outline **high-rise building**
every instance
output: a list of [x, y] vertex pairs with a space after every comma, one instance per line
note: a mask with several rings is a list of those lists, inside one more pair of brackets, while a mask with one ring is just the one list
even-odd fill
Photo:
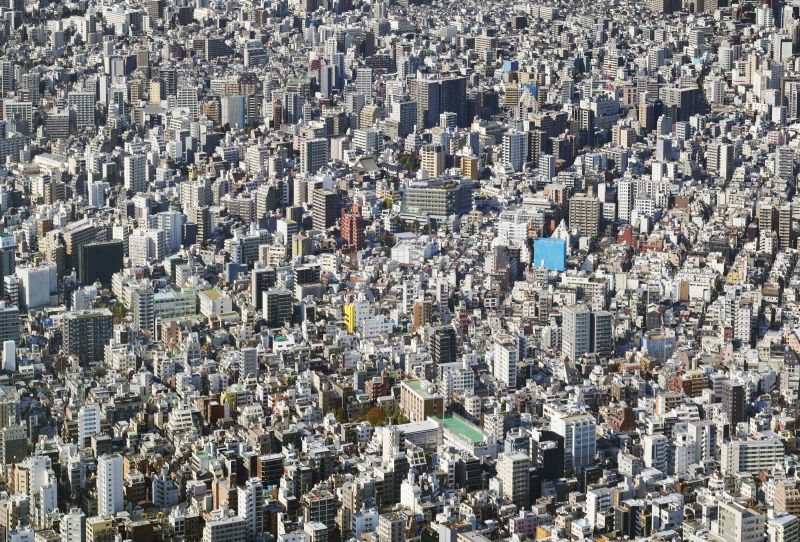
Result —
[[125, 156], [123, 161], [124, 173], [124, 185], [126, 190], [136, 193], [147, 191], [146, 156], [142, 154], [133, 155]]
[[74, 116], [73, 124], [77, 132], [82, 132], [84, 129], [96, 127], [95, 112], [97, 99], [96, 92], [70, 92], [67, 98], [69, 108]]
[[792, 216], [792, 207], [791, 203], [787, 202], [781, 205], [778, 209], [778, 231], [779, 249], [782, 250], [793, 247], [792, 240], [792, 225], [793, 221]]
[[341, 236], [347, 243], [349, 247], [356, 251], [360, 250], [364, 247], [365, 241], [365, 225], [360, 206], [354, 205], [350, 211], [343, 213], [341, 220]]
[[510, 130], [503, 135], [502, 158], [503, 164], [510, 166], [512, 170], [516, 172], [521, 171], [527, 159], [527, 149], [528, 145], [527, 140], [526, 133], [515, 130]]
[[669, 441], [665, 435], [661, 434], [645, 435], [642, 440], [642, 446], [644, 450], [644, 462], [646, 467], [657, 469], [666, 474], [667, 472], [669, 445]]
[[7, 341], [13, 341], [18, 344], [20, 338], [20, 316], [18, 306], [7, 304], [3, 301], [0, 301], [0, 343]]
[[101, 429], [101, 413], [100, 406], [95, 403], [83, 405], [78, 412], [78, 443], [80, 447], [84, 447], [88, 446], [90, 437], [99, 434]]
[[511, 501], [521, 509], [530, 506], [530, 458], [526, 453], [519, 452], [508, 454], [502, 454], [497, 461], [497, 477], [502, 483], [502, 488], [503, 496]]
[[601, 208], [601, 202], [596, 198], [585, 195], [577, 195], [569, 198], [569, 225], [570, 229], [577, 229], [582, 237], [594, 237], [598, 235], [600, 230]]
[[330, 155], [330, 144], [328, 139], [321, 137], [307, 139], [300, 141], [300, 172], [314, 174], [328, 163]]
[[255, 542], [260, 534], [264, 532], [265, 528], [264, 521], [264, 489], [260, 480], [254, 478], [247, 481], [244, 486], [237, 489], [237, 515], [245, 521], [246, 537], [247, 542]]
[[412, 423], [426, 420], [432, 416], [440, 418], [444, 416], [444, 396], [439, 393], [431, 382], [427, 380], [410, 380], [401, 382], [400, 391], [400, 409]]
[[97, 465], [97, 485], [96, 483], [98, 513], [102, 515], [112, 515], [122, 511], [124, 509], [123, 500], [123, 460], [121, 455], [117, 454], [110, 454], [98, 458]]
[[225, 515], [225, 510], [217, 509], [212, 514], [212, 518], [206, 521], [203, 529], [202, 542], [246, 542], [248, 530], [246, 520], [236, 515]]
[[247, 104], [247, 99], [245, 96], [237, 95], [235, 96], [226, 96], [222, 98], [222, 124], [227, 125], [234, 130], [243, 130], [248, 125]]
[[771, 542], [790, 542], [796, 540], [800, 540], [800, 518], [792, 514], [787, 513], [785, 514], [777, 514], [768, 520], [766, 524], [767, 541]]
[[135, 331], [139, 334], [154, 333], [155, 316], [154, 311], [154, 293], [153, 288], [148, 284], [131, 288], [131, 311], [133, 315], [133, 326]]
[[420, 151], [420, 155], [421, 169], [427, 172], [428, 176], [432, 178], [438, 177], [443, 173], [445, 166], [445, 153], [442, 145], [427, 144], [429, 145], [423, 145]]
[[313, 193], [312, 202], [312, 210], [313, 228], [320, 230], [326, 230], [336, 224], [336, 221], [339, 216], [339, 196], [337, 192], [329, 190], [315, 189]]
[[550, 426], [551, 430], [564, 438], [564, 467], [571, 467], [577, 470], [581, 470], [594, 464], [596, 448], [596, 421], [592, 415], [567, 411], [557, 411], [551, 418]]
[[113, 334], [113, 316], [107, 308], [78, 311], [70, 312], [64, 315], [62, 321], [63, 350], [66, 354], [76, 356], [82, 364], [100, 361], [104, 358], [105, 345], [109, 342]]
[[377, 533], [379, 542], [402, 542], [405, 540], [406, 526], [407, 519], [404, 513], [400, 512], [389, 512], [380, 516], [378, 523]]
[[493, 374], [496, 379], [504, 384], [508, 390], [512, 391], [517, 388], [517, 362], [519, 357], [517, 341], [512, 336], [506, 335], [502, 335], [497, 338], [494, 344], [493, 353]]
[[335, 526], [335, 522], [337, 511], [336, 499], [333, 493], [327, 490], [321, 489], [314, 489], [304, 494], [301, 499], [302, 513], [303, 521], [307, 523], [314, 522], [319, 522], [331, 529]]
[[273, 327], [278, 327], [291, 320], [293, 311], [292, 292], [285, 288], [271, 288], [263, 293], [263, 307], [262, 312], [268, 326]]
[[121, 239], [101, 242], [92, 242], [81, 245], [79, 255], [79, 274], [80, 284], [89, 285], [99, 282], [106, 287], [111, 284], [112, 275], [122, 269], [124, 248]]
[[613, 352], [612, 317], [611, 313], [607, 311], [595, 311], [591, 313], [591, 328], [590, 347], [591, 351], [600, 357], [606, 358], [611, 356]]
[[409, 79], [409, 87], [411, 98], [417, 105], [417, 123], [419, 128], [431, 128], [438, 124], [440, 113], [449, 112], [457, 113], [458, 127], [466, 127], [470, 120], [467, 114], [467, 82], [465, 77], [456, 76], [437, 79], [427, 78]]
[[251, 272], [251, 304], [258, 310], [263, 309], [263, 293], [269, 289], [274, 287], [277, 281], [277, 274], [274, 268], [270, 267], [256, 266]]
[[433, 329], [430, 336], [429, 349], [431, 353], [433, 360], [436, 365], [451, 363], [457, 361], [456, 334], [452, 326], [438, 326]]
[[566, 356], [569, 360], [574, 362], [591, 349], [591, 314], [588, 308], [583, 305], [577, 305], [575, 306], [565, 307], [562, 311], [562, 355]]
[[15, 237], [3, 231], [0, 235], [0, 293], [5, 294], [3, 282], [4, 277], [14, 275], [16, 267], [16, 251], [17, 245]]
[[118, 532], [113, 518], [107, 515], [101, 516], [94, 516], [86, 519], [86, 542], [115, 542]]
[[621, 220], [628, 222], [637, 196], [637, 184], [632, 178], [624, 177], [618, 182], [617, 189], [617, 217]]
[[722, 403], [723, 411], [728, 414], [728, 419], [731, 424], [735, 424], [746, 420], [745, 413], [745, 388], [743, 383], [729, 379], [724, 382], [722, 386]]
[[67, 513], [62, 515], [59, 528], [62, 542], [85, 542], [86, 516], [80, 508], [74, 507]]
[[64, 266], [68, 269], [79, 268], [79, 262], [80, 248], [83, 244], [97, 240], [97, 230], [89, 218], [69, 223], [62, 230], [62, 235], [64, 240], [66, 261]]
[[720, 504], [718, 513], [717, 538], [723, 542], [759, 542], [763, 540], [765, 529], [765, 515], [748, 508], [736, 502], [724, 502]]
[[731, 475], [741, 472], [757, 472], [770, 469], [778, 462], [782, 460], [785, 452], [785, 445], [778, 436], [774, 435], [759, 435], [748, 440], [737, 439], [731, 440], [722, 444], [720, 456], [720, 467], [723, 475]]

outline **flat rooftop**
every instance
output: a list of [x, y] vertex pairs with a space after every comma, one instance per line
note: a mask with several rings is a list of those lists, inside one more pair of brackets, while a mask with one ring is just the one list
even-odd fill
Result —
[[486, 439], [486, 435], [476, 426], [468, 421], [458, 416], [448, 416], [443, 418], [429, 417], [434, 421], [440, 425], [445, 430], [449, 430], [473, 442], [483, 443]]

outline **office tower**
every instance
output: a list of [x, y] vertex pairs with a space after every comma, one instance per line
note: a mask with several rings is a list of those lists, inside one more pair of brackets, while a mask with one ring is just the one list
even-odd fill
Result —
[[591, 313], [591, 328], [590, 347], [591, 351], [600, 357], [607, 358], [611, 356], [613, 352], [612, 321], [612, 316], [610, 312], [606, 311], [596, 311]]
[[255, 542], [258, 536], [263, 533], [265, 529], [264, 520], [264, 489], [261, 482], [258, 479], [252, 478], [245, 483], [245, 486], [237, 489], [237, 515], [245, 521], [246, 529], [246, 542]]
[[[666, 108], [666, 113], [673, 122], [684, 121], [688, 121], [692, 116], [704, 112], [704, 108], [702, 90], [694, 86], [689, 87], [668, 87], [663, 89], [663, 101]], [[660, 0], [663, 1], [680, 1], [678, 0]]]
[[336, 221], [339, 216], [339, 196], [337, 192], [329, 190], [315, 189], [313, 193], [312, 202], [312, 216], [314, 229], [325, 231], [336, 224]]
[[121, 239], [101, 242], [92, 242], [81, 245], [79, 255], [79, 279], [81, 284], [90, 285], [99, 282], [106, 287], [110, 286], [113, 274], [120, 271], [123, 266], [123, 256], [124, 248]]
[[124, 173], [124, 185], [126, 190], [136, 193], [147, 191], [146, 156], [143, 154], [136, 154], [138, 155], [125, 156], [123, 161]]
[[271, 267], [262, 267], [256, 266], [251, 272], [251, 304], [258, 310], [263, 309], [263, 293], [276, 285], [277, 275], [275, 269]]
[[527, 149], [527, 140], [526, 133], [515, 130], [510, 130], [503, 135], [502, 158], [503, 164], [510, 166], [512, 170], [516, 172], [521, 171], [527, 159], [526, 153]]
[[117, 454], [112, 454], [98, 457], [97, 468], [97, 498], [98, 514], [103, 515], [112, 515], [117, 513], [123, 511], [123, 460], [121, 455]]
[[103, 360], [105, 346], [110, 340], [113, 334], [113, 318], [111, 312], [106, 308], [100, 309], [68, 312], [64, 315], [62, 321], [63, 349], [66, 354], [76, 356], [81, 364], [91, 363]]
[[269, 327], [278, 327], [291, 320], [293, 311], [292, 296], [291, 291], [285, 288], [271, 288], [263, 293], [263, 299], [262, 303], [263, 307], [262, 315]]
[[429, 144], [427, 145], [423, 145], [420, 151], [420, 157], [421, 169], [427, 172], [428, 176], [432, 178], [437, 178], [443, 173], [445, 166], [445, 153], [442, 145], [437, 145]]
[[315, 173], [321, 168], [328, 164], [330, 153], [329, 139], [319, 137], [317, 138], [307, 139], [300, 141], [300, 171], [304, 173]]
[[15, 274], [16, 264], [16, 252], [17, 246], [15, 237], [3, 231], [0, 235], [0, 293], [5, 294], [4, 277]]
[[343, 214], [341, 220], [341, 235], [351, 249], [357, 251], [363, 249], [365, 242], [365, 223], [362, 215], [360, 206], [354, 205], [351, 210]]
[[570, 361], [577, 361], [584, 354], [590, 351], [591, 347], [591, 314], [588, 308], [583, 305], [577, 305], [575, 306], [565, 307], [562, 311], [562, 355], [566, 356]]
[[497, 461], [497, 477], [502, 483], [502, 488], [503, 496], [512, 502], [520, 509], [530, 507], [530, 459], [528, 454], [517, 452], [509, 454], [502, 454]]
[[438, 326], [433, 329], [430, 338], [429, 347], [433, 360], [436, 365], [457, 362], [456, 334], [454, 329], [450, 326]]
[[569, 225], [570, 229], [577, 229], [582, 237], [594, 237], [598, 235], [600, 230], [601, 206], [601, 202], [596, 198], [585, 195], [576, 195], [569, 198]]
[[62, 515], [59, 529], [61, 536], [61, 542], [85, 542], [86, 516], [80, 508], [74, 507], [67, 513]]
[[642, 440], [642, 444], [644, 451], [644, 462], [647, 467], [657, 469], [663, 473], [667, 473], [669, 446], [669, 440], [664, 434], [656, 434], [654, 435], [645, 435]]
[[493, 355], [492, 359], [493, 365], [493, 375], [499, 381], [505, 384], [506, 388], [511, 391], [517, 389], [517, 362], [519, 358], [518, 344], [514, 337], [505, 335], [497, 338], [494, 344]]
[[0, 344], [9, 341], [19, 342], [20, 334], [20, 323], [19, 308], [15, 305], [8, 304], [0, 300]]
[[70, 92], [67, 99], [70, 110], [74, 119], [73, 124], [77, 132], [81, 132], [88, 128], [94, 128], [96, 125], [95, 114], [97, 97], [95, 92]]
[[182, 239], [183, 216], [179, 210], [171, 210], [160, 212], [155, 216], [156, 227], [166, 233], [166, 254], [172, 254], [180, 250]]
[[397, 138], [404, 138], [409, 134], [413, 132], [417, 123], [418, 107], [417, 103], [413, 101], [394, 101], [391, 107], [390, 120], [397, 121]]
[[372, 86], [373, 72], [372, 68], [366, 67], [361, 67], [356, 69], [356, 75], [355, 84], [356, 92], [370, 96], [372, 92]]
[[190, 120], [196, 120], [199, 116], [200, 110], [197, 89], [192, 86], [182, 86], [177, 89], [177, 106], [180, 108], [186, 108], [189, 112], [189, 116]]
[[552, 416], [550, 430], [564, 438], [564, 465], [579, 470], [593, 465], [596, 448], [596, 422], [592, 414], [583, 414], [566, 411], [559, 411]]
[[723, 411], [728, 415], [729, 422], [733, 425], [746, 420], [745, 413], [745, 388], [743, 383], [729, 379], [724, 382], [721, 391]]
[[390, 512], [381, 515], [378, 522], [377, 535], [378, 533], [378, 542], [405, 542], [406, 523], [407, 519], [404, 513], [400, 512]]
[[78, 445], [82, 448], [90, 445], [89, 439], [93, 436], [99, 434], [101, 430], [101, 413], [100, 406], [95, 403], [84, 405], [78, 410]]
[[440, 114], [444, 112], [450, 112], [457, 113], [458, 127], [466, 127], [470, 120], [467, 114], [467, 100], [466, 95], [467, 83], [465, 77], [449, 77], [440, 79], [428, 79], [422, 78], [409, 80], [409, 87], [411, 98], [417, 105], [417, 123], [419, 128], [430, 128], [437, 125]]
[[233, 130], [243, 130], [247, 125], [247, 100], [245, 96], [238, 95], [236, 96], [226, 96], [222, 98], [222, 124], [228, 126]]

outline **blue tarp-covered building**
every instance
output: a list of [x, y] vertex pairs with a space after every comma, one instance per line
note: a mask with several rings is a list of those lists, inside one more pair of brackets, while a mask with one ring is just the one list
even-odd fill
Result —
[[534, 265], [536, 268], [543, 267], [548, 270], [564, 271], [566, 267], [566, 241], [562, 239], [548, 238], [543, 238], [534, 240]]

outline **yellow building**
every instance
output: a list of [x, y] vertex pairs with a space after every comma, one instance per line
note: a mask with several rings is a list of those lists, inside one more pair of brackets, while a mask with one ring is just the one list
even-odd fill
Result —
[[354, 333], [356, 325], [356, 311], [354, 303], [349, 303], [344, 306], [344, 321], [347, 328], [350, 333]]

